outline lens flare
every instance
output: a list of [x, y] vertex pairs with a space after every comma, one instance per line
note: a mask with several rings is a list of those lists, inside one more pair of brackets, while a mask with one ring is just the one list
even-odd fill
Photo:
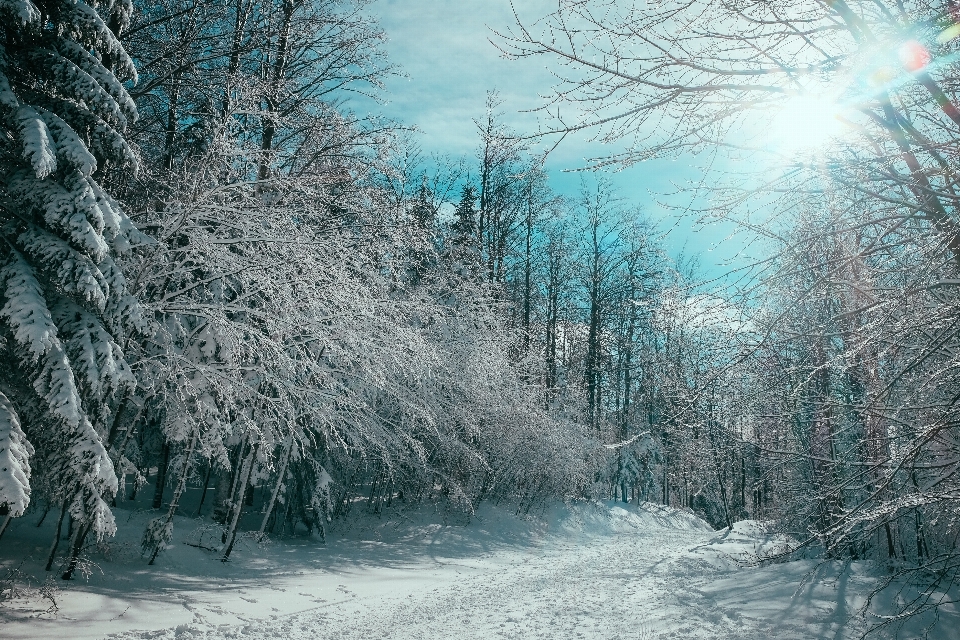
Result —
[[928, 49], [922, 44], [914, 40], [905, 43], [899, 48], [898, 53], [901, 62], [904, 68], [911, 73], [920, 71], [926, 67], [932, 60], [932, 56]]
[[960, 24], [954, 24], [945, 29], [938, 35], [937, 40], [941, 45], [951, 41], [960, 35]]
[[868, 83], [874, 87], [883, 87], [894, 81], [901, 72], [901, 71], [894, 67], [889, 65], [885, 65], [874, 70], [867, 78]]
[[803, 94], [793, 96], [786, 102], [783, 108], [775, 117], [771, 131], [773, 146], [780, 152], [788, 155], [810, 153], [823, 147], [840, 134], [843, 126], [839, 118], [841, 109], [834, 99], [824, 95]]

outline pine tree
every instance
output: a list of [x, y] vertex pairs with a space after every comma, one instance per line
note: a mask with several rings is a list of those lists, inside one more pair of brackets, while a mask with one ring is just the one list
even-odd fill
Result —
[[460, 201], [454, 213], [455, 218], [451, 226], [451, 236], [448, 257], [452, 264], [453, 271], [462, 277], [474, 280], [480, 272], [480, 260], [479, 239], [477, 235], [475, 202], [477, 198], [475, 190], [472, 185], [468, 184], [463, 187]]
[[[83, 2], [12, 0], [2, 5], [4, 35], [0, 55], [0, 190], [0, 359], [5, 364], [0, 379], [0, 447], [17, 462], [0, 476], [2, 499], [14, 515], [22, 512], [30, 491], [28, 470], [32, 447], [36, 448], [34, 468], [49, 502], [68, 502], [75, 526], [70, 561], [63, 578], [71, 577], [86, 534], [111, 535], [116, 528], [107, 503], [117, 491], [117, 479], [104, 440], [107, 420], [118, 398], [129, 391], [135, 383], [120, 346], [132, 330], [144, 328], [145, 319], [135, 299], [129, 294], [116, 258], [146, 240], [100, 183], [109, 173], [125, 169], [136, 171], [136, 159], [121, 133], [137, 116], [136, 107], [121, 81], [137, 81], [134, 66], [117, 37], [128, 24], [133, 7], [129, 1], [109, 0], [95, 7]], [[16, 477], [17, 491], [6, 481]]]
[[432, 233], [436, 220], [437, 213], [436, 208], [433, 202], [434, 197], [427, 184], [427, 180], [426, 176], [422, 176], [422, 181], [412, 206], [411, 211], [413, 223], [421, 230], [428, 233]]
[[410, 222], [412, 226], [410, 236], [411, 247], [408, 253], [407, 279], [410, 284], [418, 284], [435, 264], [436, 236], [435, 230], [437, 210], [433, 202], [434, 197], [427, 185], [426, 176], [422, 176], [422, 182], [417, 194], [411, 205], [410, 212]]
[[467, 184], [463, 188], [460, 201], [455, 212], [455, 220], [452, 227], [456, 237], [462, 241], [471, 238], [476, 234], [475, 211], [476, 194], [472, 185]]

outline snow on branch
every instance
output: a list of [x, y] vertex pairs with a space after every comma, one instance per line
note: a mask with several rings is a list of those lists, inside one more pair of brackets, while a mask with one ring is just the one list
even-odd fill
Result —
[[7, 396], [0, 392], [0, 504], [6, 505], [12, 517], [20, 517], [29, 505], [31, 492], [30, 481], [31, 469], [28, 461], [35, 452], [21, 428], [17, 414]]

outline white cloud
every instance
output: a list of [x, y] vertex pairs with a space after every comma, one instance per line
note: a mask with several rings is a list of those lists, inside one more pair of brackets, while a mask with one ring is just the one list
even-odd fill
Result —
[[711, 333], [723, 334], [730, 333], [748, 333], [755, 330], [753, 323], [743, 315], [740, 309], [719, 296], [706, 294], [687, 295], [683, 290], [668, 290], [662, 295], [657, 308], [658, 320], [666, 326], [681, 326], [688, 330], [701, 330]]

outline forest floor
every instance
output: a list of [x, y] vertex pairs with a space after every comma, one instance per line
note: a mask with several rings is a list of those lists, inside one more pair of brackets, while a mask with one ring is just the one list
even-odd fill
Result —
[[[779, 544], [754, 522], [739, 523], [730, 531], [713, 531], [705, 522], [683, 511], [646, 503], [639, 506], [612, 503], [554, 505], [538, 514], [519, 518], [504, 507], [484, 506], [467, 522], [424, 508], [356, 519], [330, 533], [325, 543], [306, 537], [259, 543], [245, 535], [229, 563], [220, 563], [215, 552], [191, 545], [216, 546], [216, 532], [201, 520], [179, 519], [172, 546], [150, 568], [140, 556], [136, 537], [151, 512], [117, 510], [121, 533], [106, 553], [95, 553], [86, 578], [58, 587], [55, 612], [34, 587], [0, 602], [0, 638], [27, 640], [50, 638], [140, 640], [245, 638], [262, 640], [504, 638], [596, 639], [697, 638], [856, 638], [881, 619], [883, 603], [909, 596], [909, 587], [877, 600], [866, 617], [857, 613], [876, 580], [870, 565], [802, 560], [758, 567], [750, 560]], [[17, 568], [21, 576], [44, 577], [41, 565], [52, 531], [26, 522], [9, 530], [0, 547], [0, 572]], [[912, 619], [905, 625], [886, 627], [871, 637], [960, 639], [960, 608], [946, 604], [937, 615]]]

